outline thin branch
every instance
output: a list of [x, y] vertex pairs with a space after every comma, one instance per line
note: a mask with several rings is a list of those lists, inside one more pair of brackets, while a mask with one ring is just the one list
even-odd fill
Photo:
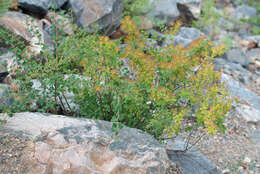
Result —
[[97, 99], [99, 99], [101, 111], [103, 116], [102, 120], [106, 119], [105, 118], [105, 115], [103, 105], [102, 98], [99, 92], [97, 93], [99, 98]]
[[192, 130], [189, 134], [187, 141], [185, 143], [184, 150], [187, 150], [188, 148], [191, 137], [195, 129], [195, 126], [193, 126]]
[[60, 96], [58, 96], [59, 99], [61, 103], [63, 109], [66, 113], [65, 107]]
[[207, 133], [204, 133], [192, 144], [191, 145], [187, 150], [188, 151], [189, 150], [197, 144], [206, 134]]
[[71, 108], [70, 105], [67, 100], [67, 97], [65, 96], [63, 91], [62, 90], [62, 94], [69, 109], [72, 114], [73, 112]]

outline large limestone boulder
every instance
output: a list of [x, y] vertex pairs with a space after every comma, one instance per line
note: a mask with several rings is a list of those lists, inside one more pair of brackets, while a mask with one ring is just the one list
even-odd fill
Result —
[[71, 7], [75, 18], [75, 22], [81, 27], [86, 28], [91, 30], [89, 31], [98, 30], [109, 30], [107, 33], [109, 34], [114, 31], [114, 29], [118, 27], [120, 23], [121, 17], [123, 10], [123, 4], [122, 0], [73, 0], [69, 0], [69, 7]]
[[[38, 54], [42, 51], [43, 46], [38, 44], [40, 43], [41, 44], [50, 43], [50, 39], [51, 38], [46, 35], [48, 34], [43, 31], [43, 22], [39, 20], [33, 18], [25, 14], [24, 14], [17, 12], [7, 12], [0, 17], [0, 28], [4, 28], [8, 30], [14, 34], [14, 35], [19, 36], [23, 39], [24, 39], [25, 43], [28, 43], [29, 45], [28, 47], [30, 51], [37, 55]], [[33, 30], [36, 34], [37, 31], [40, 35], [37, 35], [32, 32], [29, 31]]]
[[[63, 174], [67, 173], [74, 174], [163, 174], [168, 173], [169, 168], [173, 169], [174, 164], [169, 160], [165, 148], [151, 136], [139, 130], [125, 127], [119, 133], [117, 142], [113, 137], [114, 135], [111, 128], [113, 124], [109, 122], [87, 119], [77, 119], [61, 116], [36, 113], [18, 113], [11, 117], [6, 117], [8, 116], [0, 113], [0, 120], [6, 120], [4, 124], [0, 126], [0, 135], [5, 138], [0, 144], [0, 156], [3, 157], [0, 167], [3, 173], [10, 172], [24, 174], [44, 174], [48, 173]], [[18, 136], [27, 143], [22, 142], [25, 146], [19, 150], [20, 154], [18, 157], [12, 154], [19, 145], [18, 139], [15, 140], [15, 148], [12, 144], [12, 137], [17, 137]], [[15, 167], [7, 161], [11, 161], [20, 167]], [[5, 156], [10, 156], [6, 160]], [[10, 138], [10, 144], [7, 143]], [[10, 152], [8, 149], [14, 149]]]

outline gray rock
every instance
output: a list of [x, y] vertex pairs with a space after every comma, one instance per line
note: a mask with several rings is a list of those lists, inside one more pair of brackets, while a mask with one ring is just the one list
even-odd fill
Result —
[[252, 80], [252, 76], [253, 76], [251, 72], [244, 68], [239, 64], [230, 62], [225, 59], [219, 58], [215, 58], [214, 61], [214, 69], [217, 71], [222, 71], [226, 74], [230, 75], [231, 76], [237, 80], [243, 83], [253, 87]]
[[247, 56], [252, 60], [254, 61], [259, 60], [260, 62], [260, 48], [254, 48], [256, 49], [252, 49], [247, 52]]
[[[78, 26], [89, 29], [90, 31], [97, 30], [105, 30], [109, 28], [107, 27], [111, 28], [109, 32], [108, 31], [109, 34], [113, 32], [115, 28], [119, 26], [120, 24], [121, 17], [123, 10], [123, 4], [122, 0], [98, 0], [100, 1], [92, 0], [69, 0], [69, 4], [72, 9], [73, 13], [75, 17], [75, 20], [78, 25]], [[112, 25], [112, 27], [109, 26]]]
[[0, 83], [4, 80], [9, 73], [10, 71], [10, 69], [9, 69], [11, 65], [9, 65], [13, 62], [14, 56], [14, 54], [10, 52], [8, 52], [0, 56]]
[[238, 20], [239, 20], [243, 18], [247, 19], [250, 18], [255, 17], [257, 13], [257, 11], [254, 7], [246, 6], [248, 5], [243, 5], [238, 7], [235, 9], [236, 10], [232, 12], [230, 16], [232, 20], [234, 18]]
[[232, 22], [229, 21], [222, 17], [219, 19], [219, 27], [224, 28], [229, 31], [230, 31], [234, 30], [235, 26]]
[[201, 10], [201, 0], [176, 0], [176, 2], [186, 6], [188, 7], [194, 17], [199, 18]]
[[251, 61], [242, 50], [238, 48], [233, 48], [235, 49], [231, 49], [225, 53], [224, 58], [231, 62], [240, 64], [242, 66], [247, 67], [251, 62]]
[[230, 92], [231, 96], [235, 97], [239, 97], [242, 100], [249, 102], [252, 106], [256, 108], [260, 108], [260, 96], [259, 96], [255, 93], [249, 89], [247, 88], [242, 84], [235, 80], [230, 76], [226, 74], [223, 73], [221, 77], [221, 81], [226, 83], [227, 90]]
[[257, 130], [253, 131], [253, 132], [251, 136], [252, 140], [253, 139], [258, 143], [260, 143], [260, 130]]
[[168, 24], [176, 19], [180, 14], [178, 10], [176, 0], [155, 0], [154, 5], [154, 7], [146, 16], [152, 20], [153, 24], [153, 26], [158, 26], [164, 24]]
[[152, 30], [148, 31], [150, 38], [157, 41], [158, 45], [161, 46], [162, 45], [164, 41], [166, 36], [162, 33], [159, 32], [155, 30]]
[[[69, 92], [67, 89], [64, 93], [64, 97], [63, 94], [61, 93], [60, 92], [57, 98], [57, 101], [61, 108], [66, 112], [70, 113], [72, 109], [72, 112], [77, 112], [79, 111], [79, 107], [75, 102], [75, 97], [73, 92]], [[39, 80], [35, 79], [34, 79], [30, 81], [33, 83], [31, 84], [33, 84], [31, 88], [38, 91], [40, 96], [44, 96], [48, 98], [51, 98], [50, 90], [51, 90], [49, 86], [47, 88], [43, 88], [42, 85], [42, 84]], [[31, 105], [32, 108], [37, 109], [37, 101], [35, 101], [34, 104]], [[64, 78], [68, 80], [69, 78], [71, 78], [66, 75]], [[64, 98], [65, 95], [66, 99]], [[75, 79], [76, 78], [72, 79], [75, 80]], [[63, 107], [64, 105], [64, 109]]]
[[18, 0], [18, 3], [21, 8], [34, 14], [38, 16], [38, 15], [43, 16], [47, 13], [48, 9], [49, 9], [53, 6], [54, 6], [58, 9], [59, 8], [67, 2], [67, 0]]
[[248, 36], [247, 38], [244, 39], [248, 40], [252, 40], [257, 43], [259, 43], [260, 41], [260, 35], [256, 35], [252, 36]]
[[[0, 17], [0, 27], [2, 27], [8, 30], [14, 34], [22, 38], [25, 43], [29, 45], [28, 50], [35, 55], [39, 55], [42, 50], [43, 50], [43, 46], [38, 44], [45, 44], [51, 41], [47, 40], [44, 39], [49, 38], [45, 36], [48, 34], [43, 31], [43, 25], [42, 21], [33, 18], [27, 15], [17, 12], [7, 12]], [[29, 31], [32, 29], [36, 32], [36, 29], [39, 34], [39, 36], [32, 32]], [[27, 53], [28, 55], [31, 53]]]
[[[51, 29], [54, 28], [56, 28], [52, 26], [56, 23], [56, 27], [64, 32], [64, 33], [69, 35], [73, 34], [73, 25], [70, 19], [68, 18], [70, 17], [65, 17], [61, 15], [57, 14], [53, 12], [48, 12], [46, 16], [46, 18], [48, 18], [51, 22], [52, 24], [53, 25], [48, 24], [46, 24], [45, 30], [50, 34], [48, 35], [56, 34], [53, 32], [56, 32], [55, 29]], [[57, 20], [59, 22], [56, 22]]]
[[136, 75], [136, 73], [130, 66], [129, 58], [122, 58], [121, 60], [122, 64], [122, 68], [121, 66], [120, 70], [122, 77], [128, 78], [132, 80], [135, 80], [136, 78], [137, 73]]
[[4, 129], [10, 132], [15, 132], [26, 135], [32, 139], [32, 142], [27, 144], [22, 156], [26, 156], [23, 161], [27, 169], [27, 174], [40, 174], [49, 173], [50, 170], [54, 173], [62, 173], [81, 174], [85, 173], [92, 174], [102, 173], [110, 174], [114, 173], [123, 174], [131, 174], [135, 173], [142, 174], [152, 174], [165, 173], [172, 166], [176, 166], [169, 159], [164, 146], [162, 145], [151, 136], [139, 130], [125, 127], [119, 132], [117, 141], [113, 138], [114, 134], [112, 131], [112, 123], [108, 122], [89, 119], [78, 119], [55, 115], [49, 115], [37, 113], [17, 113], [12, 117], [6, 117], [8, 115], [0, 114], [0, 118], [7, 121], [4, 125], [0, 127], [0, 131]]
[[256, 109], [253, 107], [247, 105], [241, 104], [240, 104], [235, 107], [235, 111], [249, 123], [253, 123], [257, 124], [260, 123], [260, 110]]
[[145, 43], [147, 48], [150, 49], [160, 48], [158, 46], [157, 40], [148, 38], [149, 39], [146, 39]]
[[176, 34], [178, 35], [170, 35], [166, 36], [166, 38], [163, 44], [163, 46], [174, 45], [179, 45], [179, 44], [183, 46], [184, 47], [186, 47], [193, 41], [200, 38], [203, 33], [199, 30], [195, 28], [181, 27], [180, 31]]
[[10, 106], [13, 102], [13, 98], [10, 91], [10, 86], [5, 84], [0, 84], [0, 111], [4, 108], [2, 107]]
[[[189, 151], [185, 153], [172, 151], [173, 150], [168, 150], [167, 152], [169, 157], [174, 163], [178, 163], [182, 169], [183, 170], [183, 174], [216, 174], [220, 173], [217, 169], [215, 165], [213, 164], [203, 155], [194, 147], [192, 147]], [[169, 140], [167, 141], [167, 145], [171, 148], [177, 150], [183, 150], [185, 143], [180, 137], [178, 137], [173, 141], [174, 140]]]

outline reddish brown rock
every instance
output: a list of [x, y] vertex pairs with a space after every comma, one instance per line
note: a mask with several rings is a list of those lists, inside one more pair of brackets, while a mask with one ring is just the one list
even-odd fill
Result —
[[[114, 134], [111, 128], [112, 124], [108, 122], [86, 119], [75, 119], [62, 116], [52, 115], [46, 115], [38, 113], [18, 113], [9, 119], [6, 115], [0, 114], [0, 119], [7, 120], [5, 124], [0, 127], [0, 134], [17, 133], [22, 134], [25, 138], [29, 137], [25, 147], [24, 146], [22, 155], [19, 158], [19, 164], [17, 169], [13, 169], [9, 164], [0, 165], [0, 167], [7, 169], [3, 171], [10, 171], [8, 168], [17, 173], [24, 174], [68, 174], [135, 174], [166, 174], [170, 169], [174, 169], [174, 164], [169, 159], [165, 148], [151, 136], [139, 130], [125, 127], [121, 130], [118, 136], [118, 142], [113, 137]], [[5, 151], [2, 146], [0, 146], [0, 152]]]
[[[27, 15], [17, 12], [7, 12], [1, 16], [0, 19], [0, 27], [2, 27], [8, 30], [17, 36], [22, 37], [25, 41], [29, 43], [28, 49], [35, 54], [38, 55], [42, 49], [42, 46], [37, 44], [42, 43], [40, 44], [48, 42], [45, 38], [45, 34], [43, 31], [42, 26], [42, 22]], [[30, 32], [31, 28], [34, 31], [38, 30], [40, 35], [41, 36], [37, 36], [34, 32]]]

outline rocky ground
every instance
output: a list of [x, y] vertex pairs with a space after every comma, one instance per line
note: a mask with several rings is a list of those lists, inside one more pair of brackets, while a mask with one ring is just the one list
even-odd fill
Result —
[[[161, 33], [156, 33], [165, 40], [160, 44], [156, 42], [150, 46], [162, 47], [169, 44], [180, 44], [186, 47], [193, 40], [197, 39], [202, 35], [212, 38], [214, 42], [219, 43], [222, 38], [230, 37], [231, 43], [230, 50], [226, 52], [223, 56], [216, 58], [214, 62], [215, 70], [222, 72], [222, 80], [226, 85], [231, 94], [234, 99], [232, 111], [227, 116], [225, 120], [226, 130], [225, 134], [217, 134], [213, 136], [206, 136], [201, 139], [190, 152], [186, 154], [173, 152], [171, 149], [181, 149], [184, 142], [180, 139], [172, 140], [168, 142], [169, 147], [167, 153], [169, 157], [175, 165], [170, 173], [179, 173], [176, 168], [182, 168], [184, 173], [189, 174], [215, 173], [232, 174], [260, 174], [260, 35], [254, 35], [250, 32], [253, 24], [247, 24], [240, 23], [240, 19], [254, 17], [259, 13], [255, 7], [246, 5], [248, 1], [244, 0], [235, 1], [233, 0], [217, 0], [217, 6], [215, 10], [227, 13], [225, 17], [221, 17], [218, 23], [213, 27], [209, 23], [199, 30], [189, 27], [182, 27], [179, 33], [173, 39]], [[50, 27], [52, 23], [50, 16], [53, 15], [48, 10], [52, 1], [44, 0], [49, 3], [40, 3], [37, 1], [31, 1], [21, 0], [16, 12], [9, 12], [0, 18], [0, 27], [4, 27], [18, 35], [28, 42], [32, 50], [38, 53], [42, 50], [35, 43], [40, 41], [49, 44], [50, 50], [52, 47], [49, 37], [51, 32]], [[26, 126], [17, 128], [17, 133], [4, 128], [5, 123], [0, 123], [0, 174], [19, 173], [29, 173], [24, 166], [29, 165], [25, 160], [29, 156], [24, 156], [23, 152], [32, 146], [32, 138], [24, 134]], [[66, 9], [68, 5], [74, 10], [77, 23], [82, 27], [86, 27], [92, 22], [83, 20], [85, 15], [98, 22], [102, 29], [106, 28], [110, 25], [103, 21], [103, 17], [109, 15], [114, 22], [109, 32], [110, 35], [120, 24], [120, 20], [116, 17], [122, 13], [123, 8], [120, 0], [111, 0], [110, 4], [102, 0], [101, 14], [87, 13], [88, 8], [86, 4], [82, 5], [83, 1], [63, 0], [56, 4], [58, 8]], [[128, 150], [141, 153], [151, 153], [158, 159], [157, 161], [148, 154], [147, 159], [143, 159], [137, 154], [136, 158], [140, 158], [138, 165], [148, 159], [151, 161], [145, 167], [140, 169], [144, 171], [150, 170], [150, 173], [156, 173], [158, 168], [162, 171], [166, 172], [166, 168], [170, 163], [164, 161], [166, 158], [166, 153], [162, 147], [148, 137], [144, 137], [151, 142], [150, 146], [146, 144], [149, 148], [137, 148], [136, 142], [129, 142], [134, 144], [123, 151], [112, 151], [97, 150], [95, 155], [103, 153], [112, 154], [115, 156], [114, 164], [124, 166], [117, 157], [126, 155], [129, 161], [126, 162], [129, 168], [128, 172], [133, 170], [132, 163], [133, 156]], [[182, 19], [189, 20], [191, 12], [194, 17], [198, 17], [202, 0], [193, 0], [189, 1], [175, 0], [191, 10], [190, 13], [184, 13], [183, 6], [177, 8], [177, 4], [166, 0], [158, 1], [156, 8], [147, 12], [147, 16], [143, 15], [143, 19], [150, 25], [141, 25], [141, 28], [149, 30], [156, 26], [149, 22], [148, 16], [158, 17], [158, 19]], [[15, 57], [7, 48], [0, 45], [0, 109], [2, 105], [8, 106], [13, 102], [13, 98], [7, 94], [12, 85], [8, 81], [10, 70], [10, 65]], [[55, 132], [58, 138], [53, 135], [47, 135], [42, 132], [39, 137], [50, 136], [51, 142], [45, 139], [39, 140], [43, 145], [37, 143], [33, 145], [39, 147], [44, 153], [51, 149], [57, 154], [62, 155], [59, 145], [63, 145], [66, 152], [71, 152], [69, 148], [65, 147], [68, 143], [60, 137], [67, 138], [64, 134]], [[27, 32], [26, 24], [26, 17], [32, 18], [38, 17], [34, 24], [40, 27], [40, 31], [44, 37], [36, 40]], [[37, 168], [40, 170], [44, 168], [48, 173], [48, 165], [56, 165], [58, 171], [73, 172], [88, 170], [80, 168], [76, 163], [71, 163], [70, 170], [63, 170], [59, 163], [47, 163], [46, 161], [41, 163], [43, 168]], [[78, 147], [73, 140], [71, 147], [75, 148], [74, 151], [85, 151]], [[79, 163], [86, 160], [87, 156], [74, 157]], [[87, 133], [78, 129], [74, 131], [84, 137]], [[117, 144], [118, 148], [127, 148], [124, 142]], [[35, 123], [31, 122], [32, 128], [26, 131], [36, 131], [32, 125], [38, 124], [36, 119]], [[66, 33], [71, 35], [71, 27], [67, 27]], [[99, 167], [103, 165], [97, 156], [97, 162]], [[50, 159], [58, 161], [56, 156], [51, 156]], [[38, 115], [41, 120], [50, 119]], [[182, 138], [187, 137], [187, 133], [183, 133]], [[46, 160], [46, 155], [38, 160]], [[16, 122], [11, 119], [10, 123], [19, 124]], [[116, 37], [117, 31], [110, 37]], [[109, 143], [103, 146], [111, 148]], [[153, 148], [157, 144], [160, 150]], [[140, 141], [138, 145], [143, 145], [144, 142]], [[7, 126], [15, 128], [7, 122]], [[158, 155], [158, 151], [162, 152], [162, 156]], [[72, 138], [76, 141], [80, 140], [75, 137]], [[103, 130], [103, 126], [96, 128]], [[69, 21], [64, 22], [69, 26]], [[74, 132], [69, 132], [71, 137]], [[220, 31], [216, 32], [216, 26]], [[121, 170], [115, 167], [117, 172]], [[77, 144], [87, 143], [84, 141]], [[156, 167], [150, 169], [154, 164]], [[144, 11], [139, 14], [146, 14]], [[75, 121], [68, 121], [70, 124]], [[82, 130], [89, 130], [86, 127]], [[163, 163], [156, 163], [161, 160]], [[194, 143], [197, 139], [192, 139]], [[199, 131], [200, 135], [204, 132]], [[38, 155], [43, 154], [39, 151]], [[23, 114], [27, 116], [31, 114]], [[113, 6], [118, 8], [111, 8]]]
[[[229, 113], [225, 121], [226, 129], [226, 133], [218, 133], [212, 136], [208, 135], [204, 136], [195, 146], [199, 151], [209, 159], [212, 163], [216, 165], [218, 169], [224, 173], [245, 174], [249, 173], [252, 174], [256, 174], [260, 173], [260, 146], [259, 131], [260, 125], [253, 123], [249, 123], [242, 117], [238, 113], [234, 112]], [[205, 132], [199, 131], [196, 135], [201, 135]], [[194, 142], [197, 140], [194, 136], [190, 142]], [[183, 134], [183, 137], [188, 137], [188, 134]]]

